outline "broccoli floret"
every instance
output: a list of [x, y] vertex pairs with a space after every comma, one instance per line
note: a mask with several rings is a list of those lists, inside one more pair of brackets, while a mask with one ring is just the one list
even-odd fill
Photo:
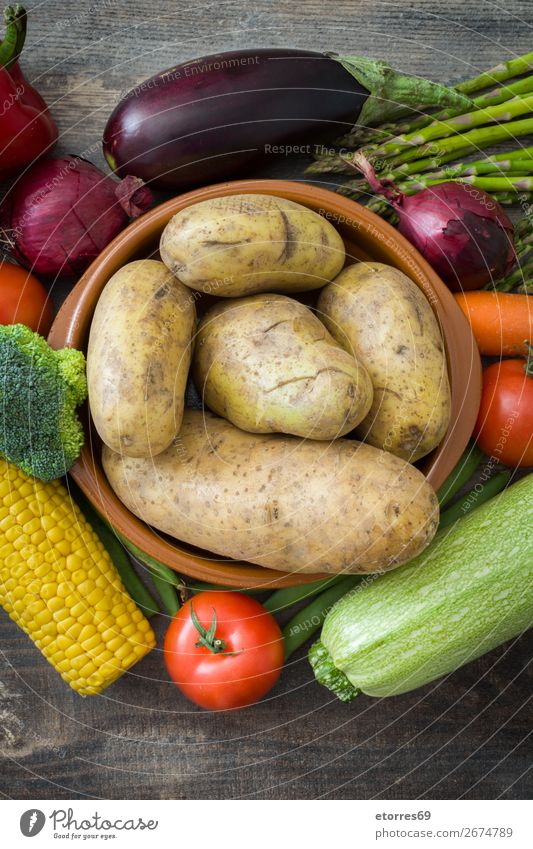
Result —
[[53, 350], [43, 337], [21, 324], [0, 326], [0, 454], [25, 472], [44, 481], [49, 481], [64, 475], [78, 457], [84, 441], [83, 429], [75, 409], [87, 398], [87, 384], [85, 372], [85, 358], [82, 352], [73, 349]]

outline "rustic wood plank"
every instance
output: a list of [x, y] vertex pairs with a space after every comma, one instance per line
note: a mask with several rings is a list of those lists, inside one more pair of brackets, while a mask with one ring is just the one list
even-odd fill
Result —
[[[6, 615], [0, 615], [0, 734], [3, 752], [0, 792], [14, 798], [380, 798], [529, 798], [531, 790], [526, 773], [529, 766], [526, 738], [532, 717], [529, 705], [531, 641], [527, 636], [493, 652], [443, 681], [397, 699], [373, 700], [362, 696], [349, 706], [340, 704], [314, 682], [303, 652], [288, 666], [276, 690], [262, 703], [237, 713], [210, 715], [187, 703], [167, 680], [159, 648], [101, 697], [82, 699], [71, 692]], [[193, 56], [244, 46], [287, 45], [381, 56], [402, 69], [441, 80], [457, 80], [531, 48], [531, 3], [527, 0], [509, 0], [505, 5], [477, 0], [451, 0], [438, 6], [431, 0], [407, 5], [399, 0], [340, 0], [329, 4], [319, 0], [266, 0], [192, 3], [130, 0], [67, 3], [30, 3], [30, 32], [23, 67], [49, 100], [62, 132], [60, 150], [75, 152], [103, 165], [99, 143], [106, 118], [122, 92], [152, 73]], [[269, 171], [277, 176], [300, 176], [301, 160], [274, 162]], [[158, 622], [159, 647], [166, 622]]]

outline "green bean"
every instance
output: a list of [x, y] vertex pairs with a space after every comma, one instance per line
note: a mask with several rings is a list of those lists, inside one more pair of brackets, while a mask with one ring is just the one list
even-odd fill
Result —
[[197, 593], [206, 591], [235, 592], [239, 592], [254, 596], [257, 595], [262, 595], [269, 590], [266, 588], [240, 588], [224, 586], [215, 583], [197, 582], [192, 583], [187, 583], [185, 588], [190, 592]]
[[278, 612], [296, 604], [302, 601], [313, 597], [331, 585], [340, 581], [343, 577], [334, 575], [324, 579], [310, 583], [280, 589], [274, 592], [263, 604], [266, 610], [272, 613]]
[[512, 475], [512, 471], [504, 471], [497, 474], [485, 483], [478, 483], [470, 492], [441, 514], [439, 528], [442, 529], [447, 527], [505, 489], [509, 482]]
[[184, 588], [184, 583], [178, 574], [169, 567], [154, 558], [139, 548], [117, 531], [115, 532], [124, 545], [137, 560], [158, 572], [160, 576], [164, 578], [178, 589]]
[[283, 633], [285, 644], [285, 656], [286, 660], [299, 648], [318, 631], [322, 625], [327, 614], [333, 605], [348, 592], [356, 586], [363, 578], [359, 575], [350, 575], [332, 586], [316, 597], [311, 603], [296, 614], [283, 629]]
[[441, 509], [451, 500], [454, 496], [468, 481], [471, 478], [484, 456], [482, 451], [475, 445], [469, 444], [453, 471], [437, 492], [437, 495]]
[[125, 546], [133, 556], [146, 566], [149, 571], [162, 602], [167, 612], [173, 617], [180, 607], [179, 600], [178, 591], [182, 592], [184, 588], [183, 582], [177, 573], [167, 566], [140, 549], [134, 544], [117, 532], [117, 534]]
[[145, 564], [150, 573], [152, 580], [166, 611], [172, 618], [178, 612], [180, 605], [178, 594], [174, 585], [168, 581], [164, 576], [149, 564]]

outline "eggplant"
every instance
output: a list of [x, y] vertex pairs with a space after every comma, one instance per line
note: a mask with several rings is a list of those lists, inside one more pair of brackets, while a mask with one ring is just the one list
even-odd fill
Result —
[[313, 153], [315, 145], [326, 144], [351, 130], [356, 123], [373, 124], [398, 118], [409, 106], [419, 109], [435, 106], [467, 107], [470, 99], [447, 87], [397, 72], [383, 62], [362, 57], [347, 57], [295, 49], [257, 49], [216, 54], [177, 65], [138, 85], [124, 96], [111, 115], [104, 131], [103, 148], [108, 164], [120, 176], [132, 174], [159, 188], [183, 189], [243, 174], [258, 159], [278, 154]]

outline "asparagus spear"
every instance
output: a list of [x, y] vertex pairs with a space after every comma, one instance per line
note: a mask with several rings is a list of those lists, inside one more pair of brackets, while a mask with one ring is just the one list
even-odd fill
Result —
[[[493, 176], [481, 176], [474, 175], [459, 178], [456, 182], [462, 182], [476, 187], [488, 192], [499, 191], [513, 190], [518, 193], [521, 191], [533, 191], [533, 178], [529, 176], [515, 178], [509, 175]], [[429, 181], [428, 185], [434, 184], [433, 181]]]
[[533, 51], [532, 51], [499, 64], [475, 77], [455, 85], [455, 89], [460, 92], [468, 95], [493, 85], [497, 82], [502, 82], [517, 76], [524, 74], [533, 69]]
[[376, 197], [371, 199], [366, 205], [366, 208], [392, 223], [396, 223], [398, 219], [396, 211], [386, 199]]
[[[461, 173], [469, 173], [466, 169], [474, 169], [470, 173], [489, 173], [493, 170], [493, 163], [501, 162], [500, 170], [518, 170], [525, 171], [533, 168], [533, 146], [531, 147], [520, 147], [489, 156], [484, 159], [473, 162], [462, 162], [453, 167], [456, 172], [452, 176], [457, 176]], [[343, 153], [339, 151], [331, 155], [318, 158], [306, 169], [306, 173], [312, 174], [323, 173], [351, 173], [352, 168], [350, 164], [348, 152]], [[453, 151], [450, 156], [429, 157], [411, 165], [402, 169], [403, 173], [418, 173], [433, 167], [440, 169], [435, 176], [445, 172], [439, 167], [447, 161], [451, 161], [457, 158], [459, 152]], [[397, 175], [387, 174], [386, 179], [395, 179]], [[526, 166], [527, 161], [530, 160], [530, 164]], [[467, 148], [466, 153], [471, 152]], [[519, 161], [515, 165], [515, 160]]]
[[525, 242], [521, 242], [515, 243], [515, 249], [516, 257], [518, 261], [527, 258], [532, 251], [532, 247], [531, 243]]
[[509, 291], [516, 287], [520, 287], [522, 291], [528, 294], [533, 292], [533, 257], [520, 265], [504, 278], [502, 278], [494, 283], [488, 284], [486, 288], [494, 288], [499, 291]]
[[509, 175], [502, 175], [498, 176], [481, 176], [473, 175], [451, 179], [447, 177], [434, 179], [430, 179], [424, 175], [410, 180], [404, 183], [397, 184], [399, 190], [406, 194], [413, 194], [423, 189], [441, 184], [447, 182], [463, 183], [483, 190], [487, 192], [513, 191], [518, 194], [521, 191], [533, 191], [533, 178], [528, 176], [513, 178]]
[[517, 241], [533, 239], [533, 221], [531, 216], [526, 215], [515, 223], [514, 228], [515, 240]]
[[[461, 114], [459, 110], [446, 109], [440, 112], [415, 118], [398, 125], [388, 124], [375, 128], [373, 137], [371, 131], [367, 135], [367, 143], [378, 143], [386, 135], [390, 137], [411, 133], [426, 127], [437, 121], [446, 121]], [[495, 88], [485, 94], [479, 96], [472, 101], [476, 109], [480, 110], [509, 100], [514, 97], [533, 92], [533, 74], [508, 85]], [[351, 134], [344, 139], [351, 139]]]
[[306, 168], [305, 173], [310, 174], [335, 173], [353, 173], [353, 168], [344, 156], [339, 153], [336, 153], [316, 160]]
[[[519, 202], [520, 198], [515, 195], [514, 192], [492, 192], [492, 196], [496, 201], [503, 206], [515, 206]], [[528, 197], [533, 197], [533, 195], [529, 193]]]
[[[465, 148], [464, 150], [454, 151], [444, 155], [442, 153], [437, 156], [429, 156], [422, 159], [400, 164], [398, 167], [381, 175], [383, 179], [396, 180], [401, 179], [406, 175], [417, 175], [424, 172], [430, 171], [435, 168], [439, 169], [441, 165], [447, 162], [462, 158], [463, 155], [471, 153], [472, 148]], [[499, 161], [503, 159], [509, 159], [518, 158], [521, 153], [524, 158], [529, 158], [533, 153], [533, 147], [527, 147], [525, 148], [519, 148], [519, 151], [507, 151], [487, 157], [487, 161]], [[385, 161], [384, 165], [390, 166], [390, 161]]]
[[533, 159], [533, 146], [528, 147], [519, 147], [515, 149], [494, 154], [487, 157], [490, 161], [500, 161], [506, 159], [512, 160], [517, 159]]
[[[456, 160], [458, 157], [471, 152], [471, 147], [465, 147], [464, 151], [453, 150], [447, 155], [430, 156], [400, 165], [397, 169], [388, 172], [383, 175], [384, 179], [397, 180], [408, 174], [417, 174], [434, 169], [438, 169], [437, 173], [442, 172], [441, 166], [447, 162]], [[520, 160], [520, 170], [526, 171], [524, 163], [529, 159], [533, 160], [533, 145], [505, 151], [488, 156], [484, 159], [468, 163], [460, 163], [455, 167], [476, 168], [476, 173], [490, 173], [491, 163], [498, 162], [508, 162], [513, 165], [508, 170], [518, 170], [513, 160]], [[338, 152], [337, 154], [314, 163], [306, 169], [306, 173], [353, 173], [348, 154], [342, 156]], [[360, 190], [367, 186], [366, 181], [359, 178]], [[385, 161], [383, 166], [390, 166], [390, 162]], [[328, 166], [324, 168], [320, 167], [322, 162]], [[502, 170], [506, 170], [506, 166], [502, 166]], [[354, 191], [358, 191], [355, 184]]]
[[517, 117], [527, 114], [533, 110], [533, 95], [522, 97], [518, 97], [495, 106], [462, 114], [447, 121], [435, 121], [428, 126], [416, 132], [398, 136], [379, 145], [369, 146], [363, 149], [363, 153], [368, 157], [388, 158], [402, 153], [405, 148], [419, 147], [435, 139], [444, 139], [456, 134], [490, 123], [508, 122]]
[[487, 159], [474, 162], [463, 162], [432, 172], [428, 172], [423, 175], [424, 179], [440, 179], [438, 178], [451, 179], [457, 177], [488, 174], [502, 175], [505, 171], [509, 176], [526, 175], [533, 172], [533, 160], [515, 160], [509, 159], [496, 162]]
[[[380, 197], [374, 196], [365, 204], [365, 208], [379, 216], [395, 226], [398, 222], [398, 214], [392, 205], [385, 199]], [[342, 186], [337, 189], [337, 192], [353, 199], [353, 195], [349, 188]]]
[[[446, 162], [455, 160], [459, 157], [470, 152], [471, 148], [465, 147], [464, 150], [454, 150], [447, 154], [440, 154], [436, 156], [431, 155], [412, 162], [402, 163], [395, 169], [384, 174], [380, 174], [381, 178], [393, 181], [402, 179], [407, 175], [417, 175], [427, 170], [437, 169]], [[368, 183], [362, 178], [358, 178], [350, 183], [345, 183], [344, 186], [350, 188], [353, 193], [368, 190]], [[343, 161], [346, 168], [346, 173], [353, 173], [353, 167], [350, 163], [350, 157], [347, 155]], [[317, 171], [312, 170], [314, 166], [310, 166], [306, 173], [317, 173]], [[382, 166], [390, 166], [390, 161], [384, 161]], [[379, 170], [379, 162], [375, 164]]]
[[[514, 139], [533, 133], [533, 117], [505, 123], [476, 128], [463, 134], [430, 142], [405, 151], [400, 154], [387, 159], [387, 168], [395, 169], [402, 165], [428, 157], [442, 160], [441, 155], [452, 159], [469, 151], [480, 149], [498, 144], [509, 139]], [[421, 168], [416, 168], [410, 173], [417, 173]]]

